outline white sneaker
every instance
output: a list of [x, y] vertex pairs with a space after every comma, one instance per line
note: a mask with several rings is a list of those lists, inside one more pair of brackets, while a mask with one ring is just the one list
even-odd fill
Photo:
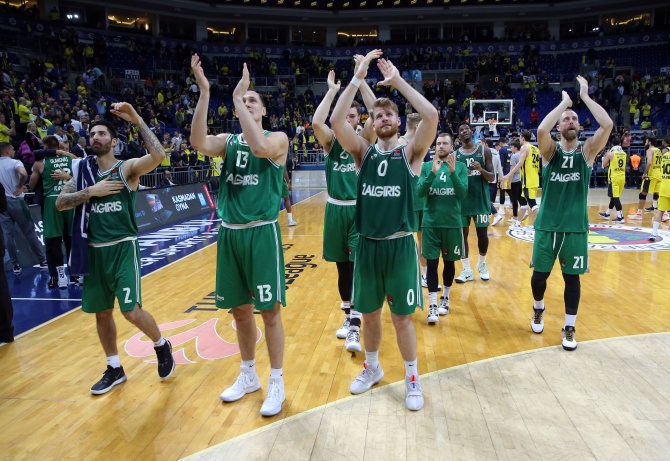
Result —
[[427, 317], [427, 321], [429, 324], [433, 324], [439, 321], [438, 309], [436, 305], [430, 305], [429, 308], [429, 312]]
[[474, 279], [473, 271], [470, 269], [463, 269], [461, 273], [458, 277], [454, 278], [457, 283], [464, 283], [468, 281], [473, 281]]
[[350, 392], [353, 394], [360, 394], [370, 389], [374, 385], [380, 382], [384, 376], [384, 372], [379, 364], [375, 370], [368, 369], [367, 362], [364, 362], [364, 369], [355, 379], [350, 386]]
[[486, 264], [487, 263], [483, 262], [477, 265], [477, 270], [479, 271], [480, 277], [483, 281], [488, 281], [490, 278], [487, 268]]
[[527, 218], [529, 214], [529, 211], [526, 209], [523, 216], [518, 220], [521, 222]]
[[449, 313], [449, 298], [444, 296], [440, 296], [440, 304], [438, 307], [438, 314], [441, 315], [448, 315]]
[[221, 393], [220, 399], [225, 402], [232, 402], [241, 399], [245, 394], [255, 392], [261, 388], [258, 376], [255, 371], [253, 372], [241, 372], [236, 381], [233, 385]]
[[628, 218], [632, 220], [643, 220], [642, 213], [633, 213], [635, 214], [628, 215]]
[[575, 326], [565, 326], [562, 331], [562, 337], [563, 335], [562, 343], [563, 349], [569, 351], [574, 351], [577, 347], [577, 343], [575, 335]]
[[293, 219], [289, 219], [288, 222], [288, 226], [295, 226], [299, 223]]
[[504, 219], [504, 215], [496, 214], [493, 220], [491, 225], [494, 226], [500, 222], [500, 221]]
[[419, 410], [423, 407], [424, 403], [424, 399], [422, 389], [420, 384], [419, 377], [415, 375], [405, 376], [406, 388], [406, 405], [409, 410], [415, 411]]
[[521, 227], [521, 223], [519, 220], [513, 219], [511, 220], [511, 224], [509, 227], [510, 229], [514, 228], [518, 228]]
[[360, 330], [356, 327], [348, 330], [346, 337], [345, 345], [345, 349], [350, 352], [361, 352], [362, 350], [360, 342]]
[[544, 313], [544, 309], [539, 309], [533, 308], [534, 313], [531, 322], [531, 328], [533, 332], [538, 334], [543, 332], [544, 324], [543, 317]]
[[58, 268], [57, 266], [58, 280], [58, 287], [61, 289], [66, 289], [68, 286], [68, 281], [67, 277], [65, 273], [65, 267], [63, 266], [59, 266]]
[[428, 288], [427, 281], [426, 277], [424, 276], [422, 276], [422, 287], [424, 288]]
[[667, 211], [663, 213], [662, 218], [662, 222], [666, 222], [666, 221], [670, 220], [670, 215]]
[[341, 327], [337, 330], [336, 334], [337, 338], [342, 339], [346, 338], [347, 336], [348, 331], [349, 333], [350, 319], [346, 317]]
[[270, 377], [268, 385], [268, 389], [266, 398], [262, 405], [259, 413], [263, 416], [273, 416], [281, 412], [283, 403], [285, 400], [284, 383], [282, 378], [274, 378]]

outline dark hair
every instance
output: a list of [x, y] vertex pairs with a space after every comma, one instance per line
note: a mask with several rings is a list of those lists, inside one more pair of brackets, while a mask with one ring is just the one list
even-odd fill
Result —
[[442, 132], [437, 135], [436, 139], [442, 137], [449, 137], [450, 140], [453, 145], [453, 139], [452, 135], [446, 132]]
[[670, 134], [669, 134], [665, 136], [663, 140], [666, 144], [670, 145]]
[[620, 145], [621, 141], [621, 138], [617, 135], [616, 135], [612, 137], [612, 141], [611, 141], [613, 146], [617, 146]]
[[519, 140], [515, 138], [510, 142], [510, 146], [513, 147], [514, 147], [518, 150], [522, 149], [521, 148], [521, 145]]
[[352, 101], [350, 108], [355, 108], [359, 116], [360, 116], [362, 112], [361, 108], [361, 104], [354, 100], [355, 101]]
[[646, 139], [650, 144], [650, 146], [655, 147], [657, 146], [657, 138], [653, 135], [648, 135]]
[[46, 148], [51, 149], [58, 149], [59, 145], [59, 139], [52, 135], [49, 136], [47, 136], [43, 139], [43, 143]]
[[457, 132], [460, 132], [460, 128], [465, 125], [466, 126], [471, 130], [472, 130], [472, 128], [470, 124], [466, 122], [463, 122], [458, 125]]
[[532, 138], [532, 133], [528, 130], [523, 130], [521, 133], [521, 137], [525, 140], [529, 142]]
[[0, 154], [4, 154], [7, 150], [8, 148], [12, 146], [13, 145], [9, 142], [0, 142]]
[[117, 133], [115, 128], [112, 123], [109, 122], [105, 120], [99, 120], [92, 123], [91, 122], [89, 129], [89, 134], [93, 128], [97, 126], [105, 126], [110, 134], [111, 139], [117, 138]]

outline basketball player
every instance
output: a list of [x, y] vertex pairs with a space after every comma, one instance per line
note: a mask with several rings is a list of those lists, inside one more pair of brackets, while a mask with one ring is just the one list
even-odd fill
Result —
[[[628, 216], [629, 219], [638, 220], [642, 220], [642, 210], [652, 212], [657, 209], [658, 192], [658, 188], [661, 176], [662, 153], [658, 146], [657, 138], [653, 136], [648, 136], [645, 143], [646, 153], [646, 163], [645, 170], [642, 177], [643, 180], [639, 197], [639, 201], [638, 208], [636, 213]], [[652, 193], [652, 206], [645, 209], [644, 207], [648, 193]]]
[[292, 213], [292, 209], [290, 196], [291, 184], [290, 186], [291, 181], [288, 174], [286, 169], [284, 169], [282, 189], [281, 195], [287, 212], [287, 222], [288, 226], [296, 226], [297, 224], [293, 217]]
[[[328, 90], [314, 113], [312, 125], [317, 139], [324, 149], [327, 188], [328, 194], [324, 222], [323, 257], [326, 261], [335, 262], [338, 272], [338, 288], [345, 317], [343, 324], [336, 332], [337, 337], [345, 340], [345, 348], [351, 352], [361, 352], [360, 338], [361, 314], [351, 304], [351, 293], [353, 285], [354, 251], [358, 241], [358, 234], [354, 223], [356, 200], [357, 176], [353, 157], [344, 150], [332, 131], [325, 123], [332, 103], [341, 85], [339, 81], [335, 84], [335, 71], [330, 71], [327, 78]], [[354, 100], [346, 115], [346, 121], [356, 130], [360, 122], [361, 106]], [[360, 88], [366, 102], [371, 108], [375, 98], [369, 86], [363, 81]]]
[[[447, 315], [449, 311], [449, 296], [455, 273], [454, 262], [460, 259], [464, 251], [461, 212], [461, 202], [467, 194], [468, 181], [467, 168], [464, 163], [455, 160], [451, 135], [441, 132], [436, 139], [436, 154], [431, 162], [425, 162], [422, 167], [421, 175], [418, 184], [418, 195], [427, 199], [422, 223], [424, 244], [422, 250], [428, 266], [427, 275], [430, 306], [427, 320], [431, 325], [439, 320], [439, 315]], [[437, 301], [438, 281], [438, 264], [440, 253], [444, 261], [443, 278], [443, 289], [439, 305]]]
[[[76, 207], [73, 230], [73, 248], [70, 261], [71, 272], [85, 272], [88, 262], [88, 272], [85, 276], [82, 297], [82, 311], [95, 314], [98, 335], [107, 358], [108, 366], [101, 379], [89, 390], [93, 394], [104, 394], [116, 385], [127, 380], [118, 355], [116, 326], [112, 315], [115, 296], [125, 318], [136, 326], [153, 341], [157, 356], [159, 377], [164, 380], [172, 375], [175, 366], [170, 342], [163, 338], [153, 317], [142, 308], [140, 281], [141, 276], [139, 247], [137, 241], [138, 229], [135, 220], [135, 203], [140, 176], [154, 170], [164, 160], [165, 154], [160, 142], [129, 103], [113, 103], [111, 113], [133, 124], [141, 134], [150, 152], [142, 157], [121, 161], [114, 158], [114, 149], [118, 141], [114, 126], [108, 121], [94, 121], [89, 128], [92, 156], [72, 162], [73, 177], [65, 184], [55, 202], [56, 209], [61, 212]], [[88, 242], [81, 231], [83, 225]], [[84, 254], [88, 245], [88, 255]]]
[[423, 305], [417, 250], [413, 234], [416, 224], [413, 200], [414, 177], [418, 174], [425, 154], [435, 136], [438, 119], [437, 110], [399, 75], [398, 70], [389, 60], [379, 58], [377, 65], [385, 79], [379, 84], [392, 86], [423, 116], [414, 138], [405, 146], [399, 145], [398, 138], [399, 119], [397, 106], [387, 98], [376, 99], [371, 116], [378, 143], [372, 145], [364, 138], [356, 134], [345, 118], [358, 87], [366, 76], [370, 60], [381, 57], [381, 50], [373, 50], [365, 56], [353, 78], [341, 95], [330, 119], [335, 134], [342, 145], [354, 158], [359, 174], [356, 213], [356, 224], [360, 237], [355, 257], [354, 280], [354, 303], [363, 316], [366, 359], [363, 370], [350, 386], [350, 391], [354, 394], [365, 392], [382, 379], [384, 374], [378, 358], [382, 327], [381, 315], [384, 298], [388, 299], [399, 348], [405, 362], [406, 404], [410, 410], [417, 410], [423, 407], [424, 400], [417, 367], [416, 335], [410, 316], [417, 306]]
[[254, 317], [254, 307], [260, 311], [263, 319], [271, 369], [266, 398], [260, 410], [261, 416], [277, 415], [281, 410], [285, 397], [282, 373], [284, 346], [284, 333], [280, 313], [285, 301], [284, 263], [280, 230], [277, 221], [279, 210], [283, 175], [289, 144], [286, 133], [263, 131], [262, 118], [266, 113], [262, 97], [255, 91], [249, 90], [250, 74], [244, 63], [242, 76], [232, 94], [234, 106], [242, 128], [242, 134], [207, 135], [206, 120], [211, 86], [204, 75], [199, 56], [194, 54], [190, 63], [201, 93], [192, 122], [191, 143], [199, 152], [223, 158], [218, 204], [218, 213], [222, 221], [217, 240], [216, 306], [221, 309], [232, 309], [241, 356], [241, 372], [235, 383], [219, 396], [224, 402], [237, 401], [246, 394], [261, 389], [255, 365], [256, 323]]
[[[48, 267], [50, 278], [48, 282], [48, 289], [67, 288], [68, 282], [65, 272], [64, 260], [69, 258], [71, 243], [72, 222], [74, 213], [73, 208], [62, 212], [56, 209], [55, 202], [66, 180], [61, 178], [71, 179], [72, 165], [72, 158], [65, 155], [65, 151], [59, 150], [59, 140], [54, 136], [46, 136], [44, 140], [44, 147], [52, 151], [55, 155], [47, 155], [42, 159], [34, 162], [29, 187], [33, 190], [42, 181], [44, 193], [43, 210], [43, 233]], [[63, 242], [66, 250], [65, 259], [62, 250]]]
[[[522, 226], [518, 216], [519, 204], [522, 206], [528, 204], [522, 196], [521, 177], [521, 172], [519, 167], [507, 179], [507, 175], [503, 176], [500, 181], [501, 188], [505, 188], [509, 190], [509, 194], [512, 205], [512, 209], [513, 215], [511, 219], [511, 223], [510, 228], [517, 228]], [[519, 139], [515, 138], [510, 143], [510, 150], [511, 154], [509, 158], [510, 172], [517, 165], [520, 163], [520, 155], [521, 145]]]
[[537, 192], [539, 185], [540, 154], [538, 148], [529, 143], [532, 135], [530, 131], [524, 130], [521, 134], [520, 140], [521, 146], [519, 161], [503, 179], [508, 182], [517, 170], [521, 169], [522, 193], [525, 203], [522, 203], [521, 210], [525, 211], [520, 221], [524, 220], [526, 216], [529, 216], [529, 221], [528, 230], [534, 230], [533, 224], [539, 208], [536, 202]]
[[627, 157], [620, 144], [621, 140], [619, 136], [614, 136], [612, 140], [612, 146], [605, 155], [602, 162], [602, 167], [605, 168], [609, 165], [608, 174], [608, 195], [610, 199], [607, 212], [598, 214], [603, 218], [609, 220], [615, 208], [618, 216], [612, 220], [612, 222], [619, 223], [625, 222], [620, 197], [625, 185], [625, 170]]
[[[531, 265], [535, 268], [530, 281], [534, 299], [534, 314], [531, 323], [532, 331], [539, 334], [543, 332], [544, 297], [547, 279], [558, 256], [565, 283], [564, 297], [565, 303], [565, 325], [562, 331], [563, 336], [562, 345], [565, 350], [571, 351], [576, 349], [575, 324], [580, 296], [580, 275], [588, 271], [588, 234], [589, 230], [587, 204], [589, 181], [594, 160], [607, 143], [613, 124], [606, 111], [588, 96], [588, 83], [582, 76], [576, 76], [580, 86], [580, 97], [600, 126], [593, 136], [584, 142], [580, 142], [578, 138], [580, 124], [577, 113], [570, 109], [572, 101], [566, 92], [562, 91], [562, 101], [542, 121], [538, 128], [538, 146], [544, 162], [543, 175], [543, 197], [535, 225], [534, 241]], [[549, 132], [556, 123], [562, 139], [558, 142], [553, 141]]]
[[659, 194], [658, 207], [653, 220], [653, 231], [649, 238], [650, 241], [656, 241], [658, 238], [658, 231], [661, 221], [664, 221], [670, 211], [670, 149], [667, 147], [670, 146], [670, 135], [666, 135], [663, 141], [661, 173], [661, 180], [659, 188]]
[[[417, 227], [415, 231], [417, 234], [417, 238], [419, 250], [419, 257], [422, 273], [422, 287], [428, 287], [426, 277], [427, 264], [425, 259], [422, 255], [422, 230], [421, 226], [425, 205], [425, 196], [421, 197], [418, 194], [415, 188], [414, 202], [415, 212], [417, 220], [416, 223]], [[416, 134], [416, 130], [421, 120], [420, 114], [416, 113], [411, 113], [406, 116], [406, 133], [398, 138], [401, 145], [406, 145], [413, 140]]]
[[468, 192], [461, 204], [463, 235], [465, 246], [464, 256], [461, 260], [463, 267], [461, 274], [455, 279], [457, 283], [463, 283], [474, 280], [473, 272], [470, 265], [468, 240], [470, 221], [474, 221], [478, 240], [479, 258], [477, 266], [481, 279], [487, 282], [490, 278], [486, 264], [486, 259], [489, 242], [487, 231], [491, 209], [488, 183], [495, 178], [492, 161], [492, 155], [487, 146], [474, 144], [472, 129], [468, 123], [461, 123], [458, 128], [458, 135], [461, 145], [455, 154], [456, 160], [466, 164], [468, 168]]

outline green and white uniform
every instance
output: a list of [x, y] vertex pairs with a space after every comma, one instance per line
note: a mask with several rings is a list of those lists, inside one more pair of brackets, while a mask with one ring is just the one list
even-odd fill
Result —
[[426, 202], [422, 225], [422, 254], [424, 258], [431, 260], [438, 259], [441, 253], [444, 260], [455, 261], [461, 259], [464, 254], [464, 244], [461, 213], [461, 201], [467, 194], [468, 182], [467, 167], [462, 162], [456, 162], [454, 173], [449, 173], [448, 165], [442, 164], [437, 174], [432, 172], [432, 162], [427, 162], [422, 165], [422, 170], [418, 185], [418, 195], [424, 198]]
[[[121, 311], [132, 311], [136, 304], [142, 305], [140, 281], [141, 277], [141, 261], [137, 237], [138, 231], [135, 219], [135, 204], [137, 191], [130, 188], [122, 172], [123, 161], [119, 161], [110, 169], [104, 172], [99, 171], [96, 177], [96, 183], [106, 178], [115, 181], [122, 181], [125, 187], [118, 193], [102, 197], [93, 197], [88, 200], [91, 206], [88, 231], [89, 253], [89, 275], [85, 276], [82, 297], [82, 309], [90, 314], [114, 308], [114, 297], [118, 300]], [[75, 177], [78, 172], [75, 166]]]
[[56, 208], [55, 203], [65, 181], [52, 179], [51, 174], [56, 170], [61, 170], [72, 176], [72, 159], [63, 155], [57, 155], [55, 156], [49, 156], [44, 158], [44, 167], [42, 175], [42, 181], [44, 192], [43, 227], [44, 231], [43, 234], [45, 238], [49, 238], [60, 237], [66, 234], [71, 235], [73, 217], [74, 215], [74, 209], [59, 211]]
[[491, 211], [489, 187], [487, 182], [480, 172], [474, 169], [472, 165], [476, 160], [484, 169], [485, 165], [484, 146], [478, 145], [472, 153], [464, 153], [460, 147], [455, 153], [456, 160], [465, 164], [468, 170], [468, 191], [467, 195], [461, 202], [462, 227], [469, 227], [471, 218], [474, 219], [476, 227], [487, 227], [489, 222], [489, 215]]
[[[218, 214], [222, 221], [217, 240], [216, 306], [220, 308], [227, 309], [246, 304], [254, 304], [259, 311], [273, 309], [277, 301], [285, 306], [285, 290], [284, 263], [281, 236], [277, 219], [280, 206], [284, 167], [271, 159], [255, 157], [240, 133], [226, 138], [226, 155], [222, 166], [219, 191]], [[271, 132], [265, 131], [265, 137]]]
[[382, 307], [385, 296], [392, 312], [399, 315], [407, 315], [413, 313], [417, 305], [422, 308], [423, 304], [417, 248], [412, 232], [416, 225], [416, 216], [414, 212], [413, 193], [415, 175], [408, 162], [404, 146], [399, 146], [390, 151], [381, 152], [376, 145], [371, 145], [365, 153], [358, 176], [358, 190], [355, 223], [361, 237], [356, 252], [354, 263], [354, 304], [359, 312], [370, 313]]
[[335, 262], [345, 262], [354, 260], [354, 250], [358, 242], [358, 232], [355, 226], [355, 218], [357, 187], [357, 178], [354, 158], [348, 152], [344, 150], [337, 139], [333, 137], [331, 149], [325, 156], [325, 166], [328, 197], [325, 212], [323, 246], [323, 257], [326, 261]]
[[565, 152], [557, 142], [550, 161], [543, 169], [543, 195], [539, 211], [534, 224], [535, 230], [531, 267], [540, 272], [550, 272], [558, 256], [563, 273], [570, 274], [584, 274], [588, 269], [588, 238], [589, 226], [587, 208], [588, 188], [592, 167], [587, 164], [582, 141], [572, 152]]

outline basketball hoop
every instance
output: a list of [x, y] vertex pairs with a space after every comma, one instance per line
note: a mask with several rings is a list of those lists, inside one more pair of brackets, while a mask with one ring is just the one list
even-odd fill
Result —
[[496, 130], [496, 125], [497, 127], [498, 120], [494, 119], [490, 119], [492, 120], [487, 120], [487, 122], [489, 129], [489, 136], [498, 136], [498, 134]]

